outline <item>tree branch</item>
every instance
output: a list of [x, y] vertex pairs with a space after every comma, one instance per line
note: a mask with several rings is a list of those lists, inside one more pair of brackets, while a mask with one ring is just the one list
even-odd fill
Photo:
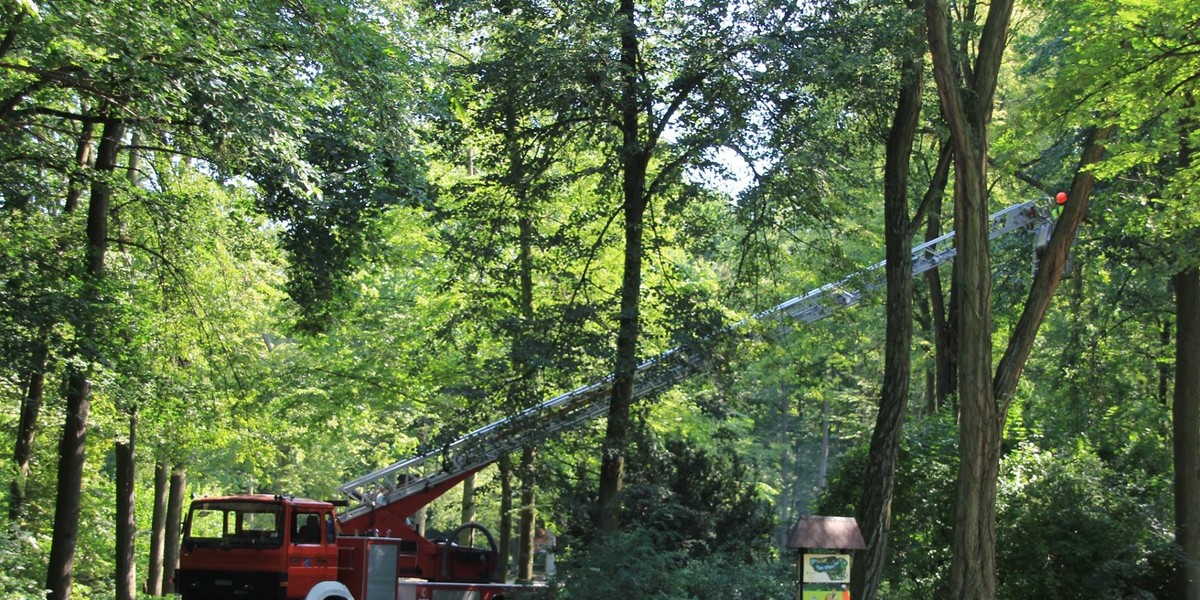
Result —
[[1045, 250], [1044, 257], [1038, 268], [1021, 316], [1011, 336], [1006, 350], [999, 362], [993, 381], [993, 392], [998, 408], [997, 415], [1006, 415], [1022, 371], [1032, 349], [1037, 333], [1048, 309], [1050, 301], [1059, 282], [1073, 241], [1086, 209], [1096, 177], [1088, 167], [1103, 159], [1104, 143], [1113, 132], [1112, 126], [1101, 129], [1093, 129], [1089, 134], [1069, 194], [1070, 198]]
[[946, 139], [941, 142], [938, 160], [926, 191], [918, 207], [909, 224], [910, 228], [909, 236], [914, 235], [924, 220], [929, 209], [945, 192], [945, 187], [948, 182], [948, 177], [953, 155], [953, 146], [950, 139]]
[[4, 58], [10, 50], [15, 40], [18, 27], [26, 15], [25, 11], [19, 11], [15, 17], [7, 30], [3, 39], [0, 43], [0, 58]]

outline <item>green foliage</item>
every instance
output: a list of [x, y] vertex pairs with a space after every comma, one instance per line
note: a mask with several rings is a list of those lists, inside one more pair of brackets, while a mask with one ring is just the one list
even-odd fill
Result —
[[[1003, 457], [998, 496], [997, 567], [1000, 583], [999, 598], [1167, 598], [1172, 562], [1169, 481], [1142, 474], [1129, 478], [1127, 466], [1103, 460], [1085, 443], [1071, 443], [1049, 451], [1031, 442], [1018, 443]], [[934, 598], [947, 590], [957, 456], [951, 421], [927, 418], [912, 423], [905, 431], [892, 509], [893, 521], [889, 546], [891, 558], [884, 575], [885, 597], [904, 599]], [[814, 510], [815, 514], [852, 515], [859, 495], [867, 450], [865, 446], [849, 451]]]
[[1103, 462], [1084, 443], [1046, 452], [1031, 444], [1023, 444], [1004, 459], [997, 519], [1005, 525], [997, 539], [997, 562], [1001, 575], [998, 599], [1041, 597], [1071, 599], [1170, 598], [1173, 528], [1170, 522], [1170, 487], [1128, 480]]
[[[951, 540], [957, 464], [954, 423], [944, 414], [911, 422], [905, 429], [897, 468], [895, 492], [892, 502], [892, 528], [889, 545], [891, 559], [883, 577], [887, 598], [914, 599], [936, 597], [947, 592]], [[848, 451], [832, 474], [828, 485], [814, 507], [814, 514], [853, 516], [861, 494], [869, 446], [865, 443]]]
[[684, 555], [678, 551], [664, 550], [652, 542], [652, 531], [636, 530], [605, 536], [579, 556], [571, 559], [572, 569], [563, 568], [563, 577], [567, 583], [563, 591], [566, 598], [586, 600], [620, 597], [651, 598], [665, 600], [673, 597], [675, 577], [684, 560]]
[[0, 537], [0, 588], [5, 589], [5, 597], [14, 600], [40, 600], [45, 598], [45, 591], [40, 585], [42, 578], [44, 549], [49, 547], [49, 539], [23, 530], [12, 524]]
[[[337, 1], [164, 3], [6, 0], [0, 6], [0, 393], [0, 440], [12, 441], [23, 377], [46, 356], [47, 381], [55, 383], [79, 343], [95, 348], [94, 391], [76, 590], [88, 596], [112, 595], [111, 443], [125, 438], [128, 413], [140, 414], [139, 521], [149, 523], [149, 462], [187, 465], [196, 493], [271, 491], [326, 497], [342, 481], [608, 371], [621, 265], [615, 160], [622, 142], [612, 124], [620, 95], [612, 3], [422, 3]], [[1162, 277], [1197, 257], [1196, 166], [1180, 164], [1180, 150], [1197, 146], [1195, 2], [1047, 2], [1028, 7], [1020, 76], [1005, 81], [997, 114], [997, 168], [1059, 186], [1071, 175], [1083, 126], [1111, 122], [1122, 126], [1075, 255], [1077, 269], [1052, 309], [1008, 423], [999, 532], [1003, 597], [1164, 597], [1169, 537], [1169, 294]], [[879, 259], [879, 145], [911, 15], [897, 3], [817, 2], [795, 11], [767, 2], [703, 1], [640, 4], [643, 117], [655, 119], [642, 324], [642, 357], [682, 343], [707, 342], [730, 321]], [[599, 428], [583, 428], [545, 446], [538, 507], [570, 537], [557, 598], [789, 598], [793, 574], [775, 559], [770, 531], [787, 524], [819, 484], [819, 464], [836, 465], [816, 512], [853, 515], [866, 449], [839, 450], [865, 439], [879, 392], [881, 311], [865, 304], [814, 327], [786, 334], [769, 327], [745, 343], [711, 344], [705, 356], [716, 372], [664, 394], [642, 412], [642, 438], [629, 457], [625, 518], [636, 530], [595, 541], [587, 536]], [[956, 456], [949, 416], [911, 420], [900, 464], [886, 597], [935, 598], [945, 592]], [[94, 144], [100, 116], [128, 123], [120, 167], [138, 150], [140, 172], [107, 177], [116, 190], [103, 303], [81, 303], [84, 209], [67, 210], [70, 190], [86, 191], [96, 174], [75, 164], [80, 137]], [[55, 485], [53, 435], [39, 435], [20, 526], [0, 538], [0, 590], [16, 598], [40, 597]], [[997, 304], [1017, 306], [1028, 282], [1025, 239], [998, 245]], [[480, 479], [484, 520], [495, 519], [498, 484], [487, 472]], [[61, 401], [53, 383], [41, 419], [47, 433], [61, 424]], [[435, 508], [436, 527], [454, 525], [449, 494]], [[731, 198], [730, 178], [739, 169], [750, 184]], [[1016, 185], [1002, 177], [995, 187], [997, 202]], [[530, 298], [522, 298], [521, 275], [532, 278]], [[513, 381], [536, 372], [520, 395]], [[821, 456], [827, 422], [832, 456]], [[998, 309], [1001, 330], [1016, 314]], [[937, 135], [918, 142], [931, 156]]]
[[1200, 142], [1200, 110], [1194, 101], [1200, 85], [1194, 74], [1200, 71], [1200, 59], [1188, 49], [1197, 43], [1193, 26], [1200, 14], [1194, 3], [1176, 0], [1158, 3], [1125, 0], [1114, 2], [1046, 2], [1037, 27], [1024, 38], [1023, 48], [1030, 54], [1027, 73], [1039, 75], [1045, 87], [1032, 97], [1034, 127], [1073, 128], [1114, 127], [1104, 162], [1094, 167], [1100, 181], [1106, 182], [1113, 212], [1103, 214], [1103, 220], [1121, 223], [1114, 231], [1125, 243], [1134, 243], [1142, 254], [1152, 254], [1148, 267], [1173, 272], [1195, 262], [1195, 233], [1200, 226], [1194, 182], [1199, 162], [1186, 157]]
[[774, 523], [770, 500], [760, 495], [754, 469], [744, 463], [732, 449], [718, 442], [712, 449], [699, 447], [695, 441], [669, 437], [663, 441], [647, 440], [640, 444], [639, 456], [631, 459], [624, 496], [625, 512], [623, 520], [657, 532], [653, 545], [662, 549], [678, 549], [688, 557], [695, 558], [719, 554], [731, 559], [737, 557], [748, 563], [766, 559], [771, 553], [769, 534]]
[[793, 598], [795, 593], [794, 571], [785, 563], [771, 561], [747, 564], [730, 555], [715, 555], [702, 559], [688, 559], [683, 552], [662, 549], [653, 542], [658, 530], [636, 528], [632, 531], [607, 534], [570, 556], [560, 570], [561, 577], [536, 597], [548, 600], [596, 600], [623, 597], [665, 600], [702, 600], [710, 598], [753, 598], [767, 600]]
[[[635, 524], [644, 545], [659, 553], [676, 556], [684, 562], [717, 560], [744, 565], [771, 563], [775, 552], [770, 541], [775, 518], [771, 501], [760, 484], [758, 470], [741, 458], [731, 443], [717, 439], [690, 439], [673, 432], [658, 435], [644, 431], [628, 458], [622, 522]], [[561, 516], [564, 540], [581, 540], [586, 546], [595, 543], [587, 498], [593, 492], [585, 488], [560, 491], [554, 501], [552, 512]], [[695, 431], [697, 438], [705, 432]]]

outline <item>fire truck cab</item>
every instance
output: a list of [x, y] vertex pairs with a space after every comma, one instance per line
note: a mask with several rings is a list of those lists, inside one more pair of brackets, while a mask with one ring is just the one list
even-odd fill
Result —
[[[185, 600], [501, 600], [518, 595], [527, 585], [505, 584], [497, 570], [497, 550], [493, 536], [481, 525], [470, 522], [452, 533], [448, 539], [431, 541], [416, 533], [392, 509], [412, 511], [411, 505], [378, 505], [357, 520], [335, 513], [335, 503], [287, 496], [261, 494], [194, 499], [185, 520], [179, 567], [175, 575], [175, 590]], [[461, 546], [453, 541], [466, 529], [476, 529], [487, 547]]]
[[[208, 498], [193, 502], [185, 521], [179, 569], [176, 573], [176, 589], [185, 600], [198, 600], [235, 598], [316, 600], [337, 598], [352, 599], [344, 584], [317, 586], [323, 582], [338, 582], [338, 553], [335, 510], [331, 503], [285, 496], [246, 495]], [[325, 590], [317, 595], [311, 594], [315, 590]]]

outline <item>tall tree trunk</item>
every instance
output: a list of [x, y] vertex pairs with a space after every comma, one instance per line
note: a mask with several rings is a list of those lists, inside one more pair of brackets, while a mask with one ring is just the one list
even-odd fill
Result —
[[[940, 410], [948, 404], [956, 392], [957, 382], [956, 372], [957, 358], [955, 350], [956, 344], [956, 331], [953, 327], [955, 317], [955, 304], [953, 300], [953, 290], [950, 304], [946, 302], [941, 275], [938, 269], [931, 269], [925, 272], [926, 283], [929, 289], [932, 337], [934, 342], [934, 387], [933, 398], [929, 407], [931, 412]], [[929, 231], [935, 231], [941, 228], [933, 224], [938, 220], [932, 210]], [[936, 239], [941, 233], [931, 234], [927, 232], [926, 241]]]
[[936, 394], [936, 343], [934, 337], [932, 302], [927, 293], [922, 293], [922, 289], [914, 279], [913, 290], [913, 301], [914, 319], [916, 326], [920, 328], [921, 336], [914, 332], [914, 336], [927, 343], [916, 342], [926, 351], [922, 354], [926, 357], [922, 362], [922, 372], [916, 376], [922, 378], [918, 385], [922, 387], [921, 396], [923, 403], [922, 412], [927, 415], [935, 414], [938, 410]]
[[535, 472], [536, 452], [533, 447], [526, 447], [523, 451], [520, 463], [521, 504], [519, 513], [518, 570], [517, 581], [522, 582], [529, 582], [533, 580], [534, 528], [536, 518], [535, 495]]
[[[136, 472], [136, 437], [137, 421], [136, 408], [131, 408], [129, 416], [129, 436], [127, 444], [118, 443], [116, 447], [116, 574], [116, 600], [134, 600], [137, 594], [136, 585], [135, 543], [136, 529], [136, 498], [135, 494]], [[140, 131], [133, 130], [132, 134], [126, 176], [131, 188], [136, 189], [140, 182], [140, 157], [137, 148], [140, 144]], [[119, 250], [123, 256], [126, 268], [132, 268], [132, 258], [128, 251], [128, 231], [117, 207], [113, 206], [110, 211], [111, 220], [118, 229]]]
[[[538, 175], [530, 169], [522, 143], [523, 136], [520, 125], [521, 100], [511, 96], [505, 108], [505, 146], [507, 169], [504, 182], [510, 189], [516, 204], [518, 233], [518, 296], [513, 311], [521, 317], [509, 332], [511, 343], [509, 354], [510, 365], [515, 376], [508, 390], [508, 405], [515, 409], [524, 409], [536, 403], [540, 395], [538, 391], [541, 357], [533, 354], [530, 349], [540, 347], [537, 338], [545, 334], [535, 327], [534, 284], [535, 205], [530, 193], [530, 181]], [[520, 486], [520, 501], [518, 525], [516, 580], [523, 582], [533, 581], [534, 530], [536, 518], [535, 494], [536, 490], [536, 447], [528, 446], [523, 448], [517, 472]], [[503, 457], [502, 461], [502, 483], [505, 487], [502, 500], [502, 562], [507, 570], [512, 524], [512, 463], [510, 457]]]
[[[1168, 406], [1173, 378], [1172, 368], [1164, 360], [1158, 360], [1158, 388], [1157, 397], [1160, 405], [1164, 407]], [[1172, 325], [1170, 321], [1164, 318], [1160, 324], [1160, 346], [1162, 355], [1166, 356], [1169, 351], [1174, 339]]]
[[[1175, 390], [1172, 404], [1175, 508], [1175, 541], [1181, 552], [1176, 575], [1176, 597], [1182, 600], [1200, 600], [1200, 268], [1192, 266], [1181, 271], [1173, 277], [1176, 305], [1176, 327]], [[1194, 118], [1187, 118], [1181, 127], [1178, 160], [1181, 172], [1191, 167], [1194, 148], [1190, 140], [1198, 125]], [[1194, 98], [1189, 94], [1186, 100], [1189, 106], [1194, 106]]]
[[129, 415], [129, 438], [127, 442], [117, 442], [116, 447], [116, 552], [116, 600], [134, 600], [136, 596], [135, 555], [136, 515], [135, 511], [136, 501], [135, 491], [136, 471], [136, 432], [137, 422], [136, 415]]
[[621, 0], [619, 5], [620, 53], [622, 69], [621, 130], [623, 138], [620, 156], [622, 183], [625, 246], [614, 378], [603, 449], [596, 515], [596, 528], [606, 532], [616, 531], [620, 523], [620, 494], [623, 487], [625, 459], [630, 429], [630, 415], [637, 363], [641, 294], [644, 215], [647, 203], [646, 184], [649, 150], [641, 141], [641, 128], [638, 79], [638, 61], [639, 47], [634, 0]]
[[830, 401], [827, 394], [823, 397], [822, 407], [821, 436], [820, 454], [817, 467], [817, 488], [821, 489], [825, 487], [829, 467], [831, 423], [830, 417], [831, 413]]
[[995, 89], [995, 78], [1007, 33], [1012, 4], [1006, 0], [991, 5], [980, 44], [974, 80], [962, 82], [957, 74], [969, 71], [952, 58], [949, 35], [948, 11], [945, 0], [926, 0], [930, 44], [939, 96], [955, 149], [955, 221], [960, 309], [958, 313], [959, 346], [960, 460], [951, 568], [951, 599], [994, 599], [996, 590], [995, 561], [995, 500], [1000, 446], [996, 425], [998, 418], [991, 385], [991, 338], [992, 322], [990, 258], [988, 244], [987, 136]]
[[75, 162], [78, 172], [71, 174], [68, 178], [68, 191], [64, 206], [64, 212], [68, 214], [72, 213], [77, 209], [84, 187], [81, 182], [82, 178], [79, 174], [83, 172], [92, 161], [92, 138], [94, 134], [94, 123], [86, 122], [82, 124], [80, 133], [77, 139], [77, 149]]
[[955, 220], [960, 310], [958, 314], [959, 342], [960, 464], [958, 473], [956, 513], [950, 576], [952, 600], [994, 599], [996, 591], [995, 558], [995, 502], [1000, 446], [998, 423], [1001, 419], [992, 391], [992, 334], [991, 269], [989, 247], [987, 168], [988, 133], [998, 75], [1013, 8], [1012, 0], [996, 0], [990, 4], [978, 45], [978, 52], [972, 69], [951, 49], [949, 13], [946, 0], [926, 0], [926, 13], [933, 69], [942, 109], [953, 142], [955, 173]]
[[164, 551], [162, 596], [176, 593], [175, 584], [175, 572], [178, 567], [181, 540], [184, 499], [186, 492], [186, 469], [179, 467], [172, 472], [170, 480], [168, 506], [166, 518], [166, 534]]
[[148, 561], [148, 570], [145, 589], [146, 593], [152, 596], [162, 595], [164, 548], [166, 533], [167, 508], [169, 492], [169, 468], [166, 460], [158, 460], [155, 465], [154, 488], [154, 503], [153, 508]]
[[[949, 303], [946, 302], [940, 271], [936, 268], [925, 272], [926, 283], [929, 289], [931, 321], [935, 350], [935, 383], [934, 396], [930, 410], [939, 410], [947, 405], [956, 392], [957, 386], [957, 331], [955, 327], [957, 308], [957, 289], [953, 284], [953, 274]], [[926, 243], [942, 236], [942, 218], [943, 200], [953, 157], [953, 144], [946, 140], [941, 145], [937, 164], [930, 178], [930, 183], [922, 202], [927, 218], [925, 237]]]
[[69, 598], [73, 579], [74, 553], [77, 540], [82, 481], [86, 444], [86, 424], [90, 407], [90, 381], [78, 373], [72, 373], [67, 382], [67, 411], [64, 433], [59, 446], [59, 464], [55, 519], [47, 575], [48, 600], [65, 600]]
[[16, 522], [21, 516], [25, 507], [26, 488], [40, 411], [44, 401], [45, 375], [48, 358], [48, 349], [44, 343], [39, 343], [33, 355], [33, 361], [26, 376], [13, 456], [16, 469], [10, 488], [9, 519]]
[[[859, 553], [852, 574], [851, 590], [854, 597], [864, 600], [875, 600], [887, 561], [887, 548], [891, 522], [891, 508], [904, 419], [909, 399], [911, 368], [913, 282], [912, 277], [912, 222], [909, 215], [908, 186], [911, 153], [920, 115], [924, 65], [923, 53], [915, 52], [905, 63], [896, 109], [887, 140], [884, 172], [886, 280], [886, 310], [885, 359], [882, 395], [870, 446], [863, 490], [858, 507], [857, 519], [868, 547]], [[918, 40], [925, 38], [923, 27], [917, 25], [912, 36]], [[914, 11], [920, 5], [909, 4]]]
[[[82, 334], [76, 354], [80, 361], [69, 361], [66, 390], [66, 416], [61, 439], [54, 526], [47, 575], [48, 600], [65, 600], [70, 597], [75, 550], [77, 542], [84, 462], [86, 453], [87, 420], [90, 407], [91, 375], [78, 364], [91, 365], [97, 358], [95, 348], [101, 316], [97, 314], [86, 314], [78, 316]], [[112, 120], [105, 123], [95, 165], [97, 176], [92, 182], [87, 223], [86, 281], [83, 306], [97, 306], [100, 285], [104, 276], [104, 263], [107, 246], [108, 215], [112, 189], [106, 175], [114, 170], [124, 129], [123, 122]]]
[[1180, 558], [1176, 575], [1176, 598], [1183, 600], [1200, 600], [1200, 269], [1193, 267], [1176, 274], [1173, 278], [1176, 308], [1176, 339], [1175, 382], [1172, 412], [1173, 416], [1174, 489], [1175, 495], [1175, 541], [1180, 550]]
[[[779, 461], [779, 476], [781, 481], [791, 481], [796, 479], [792, 465], [792, 435], [790, 431], [790, 415], [791, 401], [790, 392], [785, 386], [781, 386], [780, 395], [780, 415], [778, 420], [779, 428], [776, 441], [777, 446], [784, 449], [781, 453]], [[791, 485], [783, 485], [776, 509], [777, 522], [783, 524], [790, 524], [794, 518], [791, 510], [795, 488]], [[779, 547], [786, 547], [788, 531], [786, 526], [778, 526], [776, 530], [776, 542]]]
[[[475, 492], [477, 476], [477, 472], [473, 472], [463, 480], [462, 489], [462, 500], [460, 514], [460, 524], [466, 524], [476, 521], [476, 507]], [[473, 545], [475, 530], [471, 528], [460, 533], [458, 543], [469, 547]], [[475, 175], [474, 160], [474, 148], [468, 148], [466, 157], [467, 161], [467, 176], [472, 179]]]
[[[466, 524], [476, 521], [476, 504], [475, 499], [476, 477], [477, 473], [471, 473], [463, 482], [463, 492], [460, 516], [460, 524]], [[474, 528], [461, 532], [458, 544], [466, 546], [473, 546], [474, 540]]]
[[[40, 411], [44, 402], [45, 378], [49, 354], [48, 341], [52, 324], [44, 324], [36, 346], [32, 354], [30, 369], [26, 376], [25, 391], [22, 402], [20, 418], [14, 448], [14, 459], [16, 471], [11, 487], [9, 511], [10, 519], [15, 520], [19, 518], [24, 506], [26, 485]], [[92, 163], [92, 137], [94, 133], [94, 123], [82, 123], [77, 140], [77, 150], [74, 164], [77, 169], [68, 176], [68, 190], [64, 205], [64, 214], [70, 215], [76, 211], [83, 191], [80, 174]], [[58, 246], [59, 253], [65, 252], [67, 244], [63, 239]]]
[[501, 577], [507, 580], [509, 571], [512, 548], [512, 542], [513, 480], [513, 465], [511, 455], [505, 454], [498, 460], [498, 465], [501, 487], [499, 524], [498, 557], [499, 562], [498, 569]]

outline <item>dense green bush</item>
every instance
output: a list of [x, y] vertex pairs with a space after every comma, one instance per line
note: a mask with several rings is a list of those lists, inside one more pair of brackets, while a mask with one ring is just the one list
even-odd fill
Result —
[[[1028, 441], [1008, 446], [1002, 461], [997, 511], [997, 565], [1000, 600], [1035, 598], [1096, 600], [1171, 598], [1167, 585], [1173, 557], [1169, 478], [1126, 475], [1126, 471], [1103, 461], [1086, 443], [1048, 450]], [[937, 417], [912, 423], [905, 433], [897, 476], [889, 557], [883, 583], [884, 597], [894, 600], [913, 600], [945, 596], [948, 585], [957, 461], [956, 432], [951, 421]], [[853, 515], [861, 490], [867, 451], [865, 444], [848, 452], [814, 509], [817, 514]]]
[[11, 527], [0, 536], [0, 587], [6, 600], [43, 600], [46, 594], [41, 584], [44, 579], [45, 567], [42, 563], [44, 551], [49, 547], [49, 540], [24, 531], [16, 527]]
[[587, 514], [571, 511], [572, 507], [590, 506], [590, 489], [577, 488], [555, 497], [555, 514], [568, 515], [559, 537], [558, 580], [543, 593], [550, 600], [579, 600], [628, 598], [671, 600], [744, 599], [766, 600], [795, 598], [795, 574], [773, 549], [771, 537], [774, 521], [771, 500], [759, 491], [756, 470], [720, 443], [700, 444], [676, 435], [660, 438], [643, 430], [628, 459], [622, 518], [628, 530], [608, 535], [593, 530]]
[[[902, 443], [893, 502], [893, 521], [889, 547], [889, 563], [885, 571], [882, 597], [897, 600], [916, 600], [948, 596], [949, 572], [957, 457], [955, 424], [947, 418], [933, 417], [910, 423], [906, 428]], [[817, 515], [853, 516], [862, 491], [862, 474], [866, 472], [868, 446], [864, 444], [846, 452], [814, 508]]]
[[[720, 553], [729, 560], [743, 563], [771, 561], [775, 556], [771, 535], [774, 524], [772, 499], [762, 492], [757, 470], [720, 442], [695, 443], [682, 437], [659, 438], [645, 433], [628, 457], [623, 499], [622, 522], [651, 533], [647, 541], [663, 551], [678, 551], [693, 560]], [[588, 544], [594, 535], [591, 518], [584, 510], [594, 504], [592, 482], [586, 481], [583, 485], [565, 486], [554, 499], [550, 512], [562, 516], [559, 545]]]
[[540, 600], [611, 600], [615, 598], [635, 598], [647, 600], [707, 600], [717, 598], [732, 600], [790, 600], [795, 594], [794, 574], [786, 562], [774, 561], [746, 564], [732, 557], [716, 554], [700, 559], [689, 559], [685, 552], [666, 550], [656, 546], [657, 533], [638, 528], [631, 531], [596, 536], [560, 568], [558, 580], [541, 592]]
[[1002, 467], [998, 512], [997, 558], [1000, 575], [999, 599], [1042, 597], [1082, 600], [1171, 597], [1168, 587], [1172, 536], [1167, 490], [1142, 487], [1111, 469], [1084, 443], [1050, 452], [1026, 442], [1005, 457]]
[[664, 549], [679, 549], [692, 559], [720, 554], [742, 563], [768, 559], [772, 553], [770, 535], [774, 519], [771, 499], [759, 494], [756, 471], [739, 458], [735, 452], [720, 446], [706, 448], [685, 439], [673, 438], [640, 453], [641, 460], [630, 468], [624, 493], [624, 521], [656, 532], [657, 546]]

